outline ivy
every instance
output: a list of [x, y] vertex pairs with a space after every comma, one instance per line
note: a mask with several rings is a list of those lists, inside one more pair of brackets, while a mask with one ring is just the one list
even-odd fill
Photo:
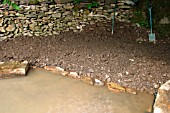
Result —
[[12, 6], [13, 9], [17, 10], [21, 9], [20, 8], [17, 4], [12, 2], [9, 0], [3, 0], [2, 3], [3, 4], [9, 4], [7, 5]]
[[88, 7], [86, 8], [90, 9], [94, 7], [98, 7], [99, 5], [100, 4], [96, 1], [94, 1], [86, 6]]

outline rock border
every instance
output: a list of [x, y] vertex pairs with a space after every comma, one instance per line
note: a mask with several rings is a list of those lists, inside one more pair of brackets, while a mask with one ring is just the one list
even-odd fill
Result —
[[61, 76], [65, 76], [76, 79], [81, 80], [81, 81], [86, 83], [90, 85], [99, 86], [107, 86], [108, 89], [115, 93], [122, 92], [124, 92], [132, 94], [137, 94], [137, 91], [133, 89], [128, 87], [124, 87], [111, 81], [110, 77], [108, 77], [110, 76], [106, 77], [105, 81], [100, 80], [99, 78], [95, 78], [87, 75], [80, 75], [76, 72], [69, 71], [65, 71], [63, 68], [50, 66], [45, 66], [44, 69], [53, 73], [63, 75]]

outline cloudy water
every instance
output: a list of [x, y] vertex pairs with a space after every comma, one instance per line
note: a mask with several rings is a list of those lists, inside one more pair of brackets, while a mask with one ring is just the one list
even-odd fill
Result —
[[153, 96], [148, 94], [142, 93], [137, 94], [139, 95], [135, 95], [124, 93], [119, 93], [115, 94], [110, 91], [105, 87], [97, 87], [86, 84], [78, 80], [73, 79], [54, 74], [42, 69], [33, 69], [29, 71], [27, 76], [25, 77], [9, 79], [4, 79], [0, 80], [0, 113], [147, 113], [151, 110], [153, 100]]

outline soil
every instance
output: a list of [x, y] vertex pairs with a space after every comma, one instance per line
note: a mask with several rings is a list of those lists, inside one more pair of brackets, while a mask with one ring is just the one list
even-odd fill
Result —
[[[156, 36], [157, 40], [156, 44], [152, 43], [149, 43], [148, 38], [149, 31], [146, 29], [135, 26], [131, 24], [116, 22], [113, 36], [111, 33], [111, 22], [103, 23], [102, 22], [94, 25], [90, 25], [84, 28], [83, 31], [75, 33], [71, 31], [63, 33], [59, 35], [33, 37], [23, 36], [15, 38], [8, 39], [0, 42], [0, 61], [4, 61], [15, 60], [19, 61], [28, 60], [32, 66], [42, 67], [47, 65], [50, 66], [58, 66], [66, 70], [78, 72], [81, 76], [85, 74], [89, 76], [94, 76], [100, 79], [105, 80], [109, 75], [113, 82], [117, 83], [123, 86], [134, 88], [138, 90], [147, 92], [154, 93], [160, 85], [170, 79], [170, 40], [167, 38], [157, 37]], [[136, 41], [140, 39], [142, 41]]]

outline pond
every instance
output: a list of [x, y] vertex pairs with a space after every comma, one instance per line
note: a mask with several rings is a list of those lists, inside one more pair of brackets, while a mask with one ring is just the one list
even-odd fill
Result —
[[7, 79], [0, 80], [0, 113], [149, 113], [152, 108], [153, 99], [153, 95], [148, 94], [144, 93], [139, 93], [135, 95], [124, 93], [114, 93], [110, 91], [105, 87], [101, 87], [93, 86], [86, 84], [78, 80], [73, 79], [54, 74], [45, 70], [41, 69], [31, 69], [26, 77]]

